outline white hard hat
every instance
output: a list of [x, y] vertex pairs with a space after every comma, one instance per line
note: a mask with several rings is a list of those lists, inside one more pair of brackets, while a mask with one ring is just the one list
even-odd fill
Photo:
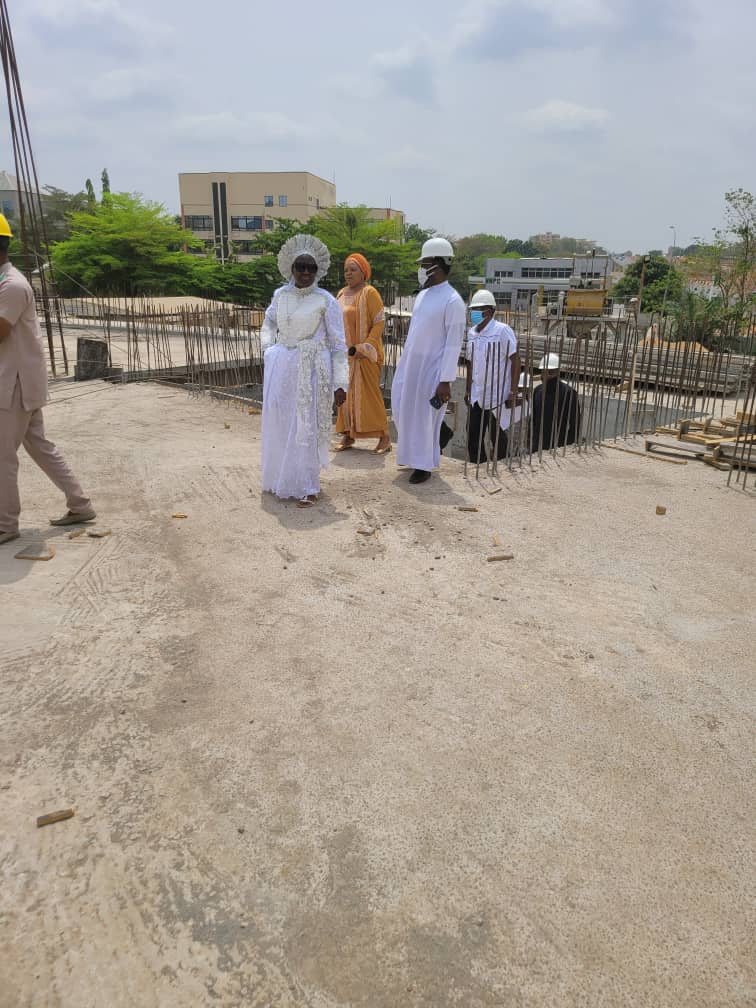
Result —
[[530, 376], [525, 372], [521, 372], [518, 382], [518, 389], [526, 388], [530, 386], [531, 382]]
[[538, 366], [540, 370], [558, 370], [560, 366], [560, 362], [559, 355], [555, 353], [550, 353], [542, 356]]
[[454, 251], [452, 245], [447, 239], [440, 237], [431, 237], [423, 244], [420, 257], [418, 258], [418, 262], [425, 258], [439, 258], [450, 259], [454, 257]]
[[481, 307], [487, 307], [496, 308], [496, 302], [493, 292], [483, 289], [475, 292], [472, 297], [468, 308]]

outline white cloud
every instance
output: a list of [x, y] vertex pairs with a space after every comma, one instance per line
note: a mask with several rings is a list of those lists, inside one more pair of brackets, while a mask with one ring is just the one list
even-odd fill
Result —
[[157, 70], [152, 70], [145, 67], [131, 66], [107, 71], [94, 79], [88, 87], [89, 97], [98, 103], [108, 103], [125, 101], [164, 90], [166, 85], [166, 77]]
[[305, 140], [312, 135], [312, 127], [297, 122], [280, 113], [265, 113], [254, 115], [240, 115], [230, 109], [217, 112], [197, 113], [179, 116], [173, 121], [172, 132], [179, 138], [192, 140], [199, 144], [223, 141], [251, 144], [279, 144]]
[[607, 125], [611, 117], [606, 109], [585, 106], [555, 98], [525, 112], [523, 117], [525, 125], [537, 132], [559, 132], [564, 133], [600, 129]]
[[434, 70], [430, 56], [423, 42], [418, 42], [412, 45], [408, 44], [395, 49], [374, 54], [370, 61], [370, 66], [383, 82], [386, 89], [400, 97], [422, 104], [431, 103], [435, 100]]

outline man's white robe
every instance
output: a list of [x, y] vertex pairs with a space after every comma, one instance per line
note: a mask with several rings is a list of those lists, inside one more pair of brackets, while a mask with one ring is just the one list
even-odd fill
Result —
[[416, 300], [407, 338], [392, 384], [392, 416], [398, 432], [397, 464], [426, 471], [437, 468], [440, 462], [440, 430], [446, 407], [435, 409], [429, 404], [440, 381], [453, 382], [457, 376], [458, 362], [465, 331], [466, 311], [464, 303], [456, 290], [445, 281], [420, 292]]

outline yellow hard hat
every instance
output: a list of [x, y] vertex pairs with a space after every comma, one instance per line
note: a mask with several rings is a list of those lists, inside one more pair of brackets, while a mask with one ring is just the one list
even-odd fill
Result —
[[12, 232], [9, 224], [5, 216], [0, 213], [0, 236], [12, 237]]

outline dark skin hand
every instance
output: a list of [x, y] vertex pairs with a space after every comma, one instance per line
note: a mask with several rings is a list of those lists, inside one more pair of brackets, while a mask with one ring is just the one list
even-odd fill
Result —
[[334, 391], [334, 400], [336, 407], [339, 407], [345, 403], [346, 399], [346, 394], [344, 390], [339, 388]]
[[443, 403], [447, 403], [451, 398], [451, 386], [450, 382], [440, 382], [437, 386], [435, 393], [442, 402]]

